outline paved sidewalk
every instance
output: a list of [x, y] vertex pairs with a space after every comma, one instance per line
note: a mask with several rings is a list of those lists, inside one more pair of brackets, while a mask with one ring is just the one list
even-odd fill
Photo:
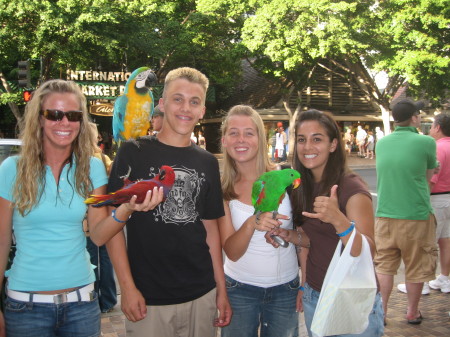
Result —
[[374, 168], [375, 168], [376, 162], [375, 164], [375, 159], [371, 159], [361, 158], [357, 156], [358, 155], [353, 153], [349, 156], [347, 156], [347, 162], [350, 168], [355, 169]]
[[[391, 337], [431, 337], [450, 336], [450, 320], [449, 316], [450, 304], [450, 294], [444, 294], [438, 291], [432, 290], [430, 295], [423, 295], [420, 303], [421, 312], [424, 318], [421, 325], [413, 325], [407, 324], [405, 317], [406, 303], [406, 295], [397, 291], [396, 286], [398, 282], [396, 282], [389, 303], [387, 323], [384, 336]], [[124, 320], [124, 316], [121, 312], [119, 306], [116, 306], [112, 312], [107, 314], [102, 314], [102, 336], [109, 337], [126, 337]], [[303, 322], [303, 314], [300, 317], [300, 337], [307, 337]]]
[[[405, 316], [406, 308], [407, 304], [406, 299], [406, 295], [397, 291], [397, 284], [403, 282], [404, 274], [403, 266], [401, 266], [394, 282], [394, 288], [389, 303], [387, 319], [387, 325], [385, 328], [385, 336], [390, 337], [427, 337], [450, 336], [450, 294], [445, 294], [438, 291], [432, 290], [430, 295], [423, 295], [420, 304], [421, 312], [424, 318], [421, 325], [413, 325], [407, 324]], [[112, 312], [106, 314], [102, 314], [102, 336], [109, 337], [126, 337], [124, 320], [124, 316], [117, 305]], [[352, 154], [348, 159], [349, 166], [353, 169], [375, 168], [375, 160], [356, 157], [356, 154]], [[303, 316], [301, 313], [300, 318], [300, 337], [307, 337], [303, 321]], [[217, 155], [220, 165], [222, 160], [220, 155]]]

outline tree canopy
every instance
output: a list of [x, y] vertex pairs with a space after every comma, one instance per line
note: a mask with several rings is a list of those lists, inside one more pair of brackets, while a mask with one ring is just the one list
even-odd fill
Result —
[[[437, 105], [449, 86], [449, 23], [450, 0], [391, 0], [387, 1], [363, 0], [317, 0], [313, 2], [306, 0], [143, 0], [0, 0], [0, 40], [2, 44], [0, 51], [0, 93], [8, 92], [0, 99], [1, 103], [10, 102], [11, 110], [18, 98], [14, 84], [17, 77], [17, 60], [31, 59], [34, 63], [34, 81], [63, 76], [66, 69], [119, 69], [131, 71], [140, 66], [148, 66], [154, 69], [162, 80], [167, 71], [178, 66], [193, 66], [205, 72], [225, 98], [240, 73], [239, 59], [246, 56], [259, 71], [283, 83], [285, 102], [292, 93], [301, 91], [307, 85], [315, 68], [327, 66], [322, 62], [325, 58], [348, 75], [348, 80], [359, 87], [381, 110], [388, 130], [389, 104], [395, 91], [406, 82], [418, 96], [429, 98]], [[375, 73], [385, 71], [389, 77], [386, 88], [380, 88], [375, 80]], [[292, 117], [294, 113], [285, 105]]]
[[[255, 62], [264, 72], [282, 80], [287, 88], [300, 90], [308, 84], [308, 72], [319, 66], [324, 66], [321, 60], [329, 59], [341, 70], [345, 70], [349, 75], [349, 80], [356, 84], [383, 112], [385, 129], [389, 130], [389, 102], [399, 87], [407, 82], [418, 96], [425, 97], [437, 103], [444, 97], [449, 85], [449, 18], [450, 4], [448, 0], [333, 1], [327, 0], [292, 0], [288, 2], [281, 0], [249, 0], [245, 1], [225, 0], [202, 0], [204, 10], [220, 15], [228, 15], [229, 19], [245, 18], [241, 33], [241, 43], [248, 48], [259, 62]], [[376, 72], [385, 71], [389, 78], [386, 88], [380, 88], [375, 80]]]
[[9, 94], [3, 95], [2, 102], [16, 103], [19, 97], [13, 94], [17, 89], [15, 84], [17, 79], [17, 61], [31, 59], [34, 71], [33, 83], [51, 78], [64, 78], [67, 69], [94, 69], [131, 71], [141, 66], [150, 66], [163, 79], [167, 71], [179, 66], [192, 66], [206, 73], [213, 84], [224, 92], [232, 85], [239, 72], [239, 50], [234, 43], [236, 29], [232, 28], [235, 24], [227, 19], [198, 12], [195, 0], [181, 1], [147, 0], [121, 0], [117, 1], [101, 0], [0, 0], [0, 38], [2, 45], [0, 52], [0, 78], [3, 85], [0, 90]]

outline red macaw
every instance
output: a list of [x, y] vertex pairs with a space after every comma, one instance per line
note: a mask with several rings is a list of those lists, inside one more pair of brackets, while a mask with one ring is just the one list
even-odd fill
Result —
[[129, 202], [133, 195], [137, 195], [136, 203], [142, 203], [144, 200], [148, 190], [153, 190], [154, 187], [163, 187], [164, 199], [166, 198], [172, 187], [175, 181], [175, 173], [172, 167], [164, 165], [160, 169], [160, 173], [153, 178], [148, 180], [143, 180], [132, 182], [126, 178], [124, 180], [124, 187], [121, 189], [106, 195], [92, 195], [84, 201], [86, 204], [90, 204], [96, 207], [107, 205], [112, 205], [125, 203]]

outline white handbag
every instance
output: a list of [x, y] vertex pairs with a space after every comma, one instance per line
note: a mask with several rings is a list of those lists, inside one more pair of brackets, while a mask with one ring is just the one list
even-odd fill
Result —
[[345, 334], [360, 334], [367, 328], [369, 321], [369, 316], [372, 310], [374, 304], [377, 288], [373, 262], [369, 244], [363, 234], [362, 237], [362, 247], [361, 254], [356, 257], [350, 255], [351, 248], [355, 237], [356, 230], [353, 231], [341, 255], [342, 243], [341, 239], [339, 242], [332, 260], [328, 268], [314, 315], [311, 328], [314, 337], [318, 337]]

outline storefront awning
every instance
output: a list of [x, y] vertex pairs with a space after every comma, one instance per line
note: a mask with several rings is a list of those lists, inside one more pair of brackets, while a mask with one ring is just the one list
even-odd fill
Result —
[[[382, 122], [382, 118], [381, 113], [377, 114], [345, 114], [339, 115], [333, 114], [335, 121], [346, 122]], [[264, 121], [289, 121], [289, 116], [285, 109], [279, 108], [274, 108], [272, 109], [256, 109]], [[202, 124], [221, 123], [224, 118], [220, 118], [205, 119], [199, 122]], [[433, 122], [435, 116], [422, 114], [422, 121], [427, 122]], [[393, 120], [391, 116], [391, 123]]]

